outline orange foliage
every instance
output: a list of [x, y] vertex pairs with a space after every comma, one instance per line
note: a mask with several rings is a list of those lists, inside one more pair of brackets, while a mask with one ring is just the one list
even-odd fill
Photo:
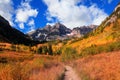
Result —
[[45, 55], [41, 55], [35, 54], [33, 55], [29, 53], [22, 52], [6, 51], [2, 51], [4, 52], [0, 54], [0, 80], [56, 80], [61, 77], [62, 74], [64, 70], [64, 68], [62, 64], [58, 59], [58, 57], [49, 56]]
[[83, 79], [87, 77], [88, 80], [120, 80], [120, 51], [118, 52], [113, 52], [100, 54], [93, 56], [89, 56], [89, 57], [78, 60], [75, 62], [76, 66], [75, 67]]

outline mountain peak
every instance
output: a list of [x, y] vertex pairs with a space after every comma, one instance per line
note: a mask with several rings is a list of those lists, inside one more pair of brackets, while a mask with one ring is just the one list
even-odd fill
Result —
[[59, 22], [57, 22], [56, 25], [61, 25], [61, 23]]
[[54, 25], [53, 26], [53, 27], [58, 29], [61, 28], [65, 28], [63, 29], [67, 28], [67, 27], [59, 22]]
[[50, 31], [52, 27], [51, 25], [47, 25], [42, 29], [49, 31]]

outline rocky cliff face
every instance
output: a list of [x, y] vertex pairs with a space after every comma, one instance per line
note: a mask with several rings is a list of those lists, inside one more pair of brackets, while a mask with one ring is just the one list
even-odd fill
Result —
[[32, 32], [28, 33], [28, 34], [33, 40], [42, 41], [48, 41], [60, 39], [61, 40], [67, 39], [71, 37], [71, 38], [74, 37], [80, 37], [86, 34], [96, 28], [96, 26], [95, 25], [87, 26], [77, 27], [72, 30], [68, 28], [62, 24], [60, 23], [56, 23], [56, 24], [52, 26], [48, 25], [41, 29], [38, 29]]
[[69, 34], [70, 36], [79, 37], [83, 36], [88, 33], [90, 32], [98, 26], [95, 25], [92, 25], [88, 26], [84, 26], [73, 28], [72, 32]]

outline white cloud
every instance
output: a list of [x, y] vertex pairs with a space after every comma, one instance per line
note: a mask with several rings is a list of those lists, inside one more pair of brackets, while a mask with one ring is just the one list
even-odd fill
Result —
[[55, 18], [59, 21], [67, 26], [67, 27], [72, 28], [77, 27], [75, 26], [80, 26], [94, 24], [98, 25], [102, 22], [100, 21], [103, 21], [108, 15], [104, 12], [105, 11], [97, 7], [97, 5], [93, 4], [92, 5], [88, 7], [84, 5], [76, 5], [78, 4], [83, 0], [43, 0], [44, 2], [48, 7], [46, 14], [48, 21], [52, 22], [50, 21], [52, 21], [53, 24], [54, 22], [54, 18]]
[[[17, 10], [16, 11], [16, 20], [15, 20], [18, 24], [21, 23], [19, 24], [24, 23], [22, 24], [26, 23], [29, 24], [29, 19], [32, 19], [34, 23], [33, 17], [34, 18], [37, 17], [38, 13], [37, 9], [33, 9], [30, 5], [30, 1], [32, 0], [26, 0], [25, 2], [21, 2], [21, 4]], [[30, 24], [30, 26], [31, 26], [31, 25]], [[21, 27], [20, 26], [20, 28], [21, 28]]]
[[24, 9], [26, 10], [20, 9], [18, 9], [17, 12], [16, 18], [16, 22], [27, 22], [30, 17], [36, 17], [38, 13], [37, 10], [32, 10]]
[[45, 25], [49, 25], [53, 26], [55, 24], [53, 23], [48, 23]]
[[28, 26], [30, 26], [30, 31], [33, 31], [35, 28], [35, 23], [33, 19], [32, 19], [28, 22]]
[[[20, 29], [24, 29], [25, 27], [25, 25], [31, 26], [27, 29], [31, 28], [29, 29], [32, 30], [33, 30], [35, 26], [35, 24], [33, 18], [37, 17], [38, 13], [37, 9], [33, 9], [31, 5], [30, 6], [30, 2], [33, 0], [24, 0], [24, 3], [23, 0], [20, 1], [22, 1], [20, 5], [15, 7], [19, 7], [15, 10], [14, 8], [14, 4], [12, 0], [0, 0], [0, 15], [4, 17], [4, 18], [10, 22], [10, 25], [15, 26], [13, 27], [19, 26]], [[14, 17], [15, 15], [15, 19]]]
[[1, 0], [0, 3], [9, 3], [11, 1], [9, 0]]
[[14, 26], [12, 25], [14, 25], [13, 22], [13, 17], [12, 19], [14, 12], [13, 4], [12, 0], [0, 0], [0, 15], [4, 17], [4, 18], [10, 22], [10, 25]]
[[29, 21], [28, 25], [31, 26], [35, 25], [34, 20], [33, 19]]
[[93, 6], [89, 7], [90, 16], [92, 16], [91, 19], [93, 16], [92, 23], [93, 24], [98, 25], [108, 16], [104, 11], [104, 10], [97, 8], [96, 5], [91, 5]]

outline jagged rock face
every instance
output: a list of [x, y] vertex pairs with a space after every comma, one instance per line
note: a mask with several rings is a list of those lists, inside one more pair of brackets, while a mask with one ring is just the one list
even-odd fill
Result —
[[53, 32], [55, 34], [62, 36], [70, 33], [72, 31], [63, 25], [59, 23], [56, 23], [53, 27], [51, 32]]
[[83, 36], [88, 33], [90, 32], [98, 26], [95, 25], [91, 25], [89, 26], [85, 26], [77, 27], [72, 30], [71, 35], [75, 37], [79, 37]]
[[117, 19], [120, 18], [120, 3], [119, 3], [112, 14], [108, 17], [105, 21], [104, 27], [109, 24], [116, 22]]
[[61, 40], [67, 39], [71, 37], [71, 38], [74, 37], [80, 37], [84, 35], [93, 30], [96, 26], [95, 25], [87, 26], [77, 27], [72, 30], [68, 28], [62, 24], [58, 23], [56, 23], [56, 24], [52, 26], [48, 25], [45, 27], [41, 29], [36, 29], [38, 30], [28, 33], [28, 34], [33, 40], [42, 41], [48, 41], [60, 39]]
[[[49, 41], [59, 39], [63, 39], [65, 35], [69, 34], [71, 31], [71, 30], [66, 27], [62, 24], [58, 23], [57, 23], [53, 26], [47, 25], [47, 26], [41, 29], [37, 29], [36, 31], [28, 33], [29, 37], [30, 35], [32, 39], [34, 40], [43, 41], [47, 41], [45, 40]], [[31, 33], [32, 33], [32, 34], [31, 35]]]
[[114, 11], [115, 11], [119, 10], [117, 9], [120, 8], [120, 2], [115, 9]]
[[120, 19], [120, 2], [117, 7], [116, 7], [114, 12], [118, 19], [119, 17]]

